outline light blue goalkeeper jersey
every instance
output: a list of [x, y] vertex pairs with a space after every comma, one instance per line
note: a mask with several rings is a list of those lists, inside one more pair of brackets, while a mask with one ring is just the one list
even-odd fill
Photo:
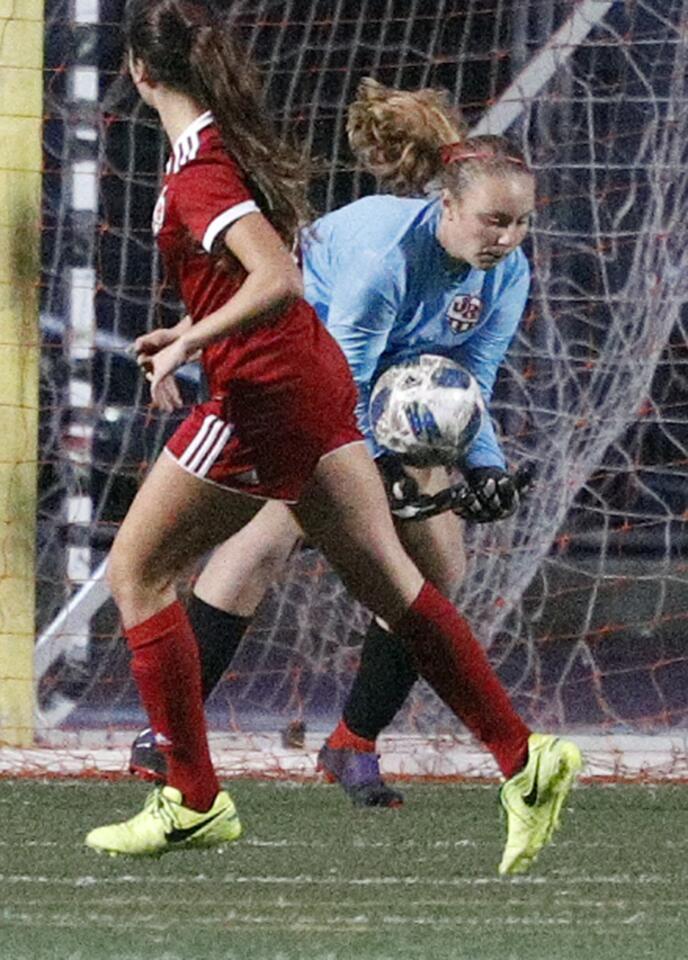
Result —
[[[374, 453], [379, 453], [372, 436], [368, 410], [371, 387], [383, 369], [424, 352], [440, 353], [457, 361], [475, 376], [487, 405], [491, 398], [496, 374], [521, 319], [529, 292], [530, 272], [526, 257], [519, 248], [489, 271], [473, 269], [450, 258], [435, 238], [442, 208], [439, 199], [410, 199], [383, 195], [363, 198], [319, 219], [302, 241], [306, 296], [346, 354], [359, 390], [358, 422]], [[506, 466], [490, 417], [485, 417], [481, 430], [464, 458], [465, 466]]]

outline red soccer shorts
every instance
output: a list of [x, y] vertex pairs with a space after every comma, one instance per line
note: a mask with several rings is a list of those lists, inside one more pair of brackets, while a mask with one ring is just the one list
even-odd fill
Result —
[[274, 390], [270, 403], [233, 416], [234, 403], [226, 399], [217, 399], [197, 405], [168, 442], [166, 449], [184, 469], [202, 479], [239, 492], [257, 497], [295, 502], [299, 500], [321, 457], [345, 445], [363, 440], [356, 423], [352, 401], [342, 409], [332, 409], [332, 404], [327, 402], [291, 411], [288, 405], [271, 402], [276, 399]]

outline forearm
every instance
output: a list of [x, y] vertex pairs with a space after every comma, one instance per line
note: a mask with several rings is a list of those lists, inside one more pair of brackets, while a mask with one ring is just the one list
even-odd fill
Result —
[[461, 463], [463, 468], [471, 468], [489, 466], [498, 466], [502, 469], [506, 469], [506, 462], [495, 432], [493, 421], [487, 408], [484, 414], [482, 427], [475, 439], [462, 456]]
[[245, 331], [271, 314], [287, 306], [301, 295], [300, 278], [288, 277], [277, 277], [269, 272], [256, 271], [249, 274], [235, 295], [220, 308], [188, 328], [183, 334], [188, 353], [192, 354], [232, 334]]
[[170, 330], [175, 333], [177, 337], [181, 336], [190, 330], [192, 326], [192, 319], [189, 314], [185, 314]]

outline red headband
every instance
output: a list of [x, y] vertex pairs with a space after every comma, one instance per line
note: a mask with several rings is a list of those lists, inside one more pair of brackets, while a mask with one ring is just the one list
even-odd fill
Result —
[[525, 162], [520, 158], [508, 155], [503, 157], [499, 157], [493, 152], [483, 151], [472, 149], [461, 142], [456, 142], [443, 145], [440, 149], [440, 153], [442, 161], [446, 165], [457, 162], [465, 162], [471, 160], [480, 160], [493, 161], [502, 159], [518, 166], [525, 167]]

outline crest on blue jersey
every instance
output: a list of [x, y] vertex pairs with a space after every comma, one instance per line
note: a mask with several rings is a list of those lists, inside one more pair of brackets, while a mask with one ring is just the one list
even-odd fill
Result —
[[479, 319], [481, 314], [483, 303], [480, 297], [474, 294], [463, 294], [456, 297], [450, 306], [447, 314], [447, 318], [451, 328], [455, 333], [460, 334], [465, 333], [475, 326]]

